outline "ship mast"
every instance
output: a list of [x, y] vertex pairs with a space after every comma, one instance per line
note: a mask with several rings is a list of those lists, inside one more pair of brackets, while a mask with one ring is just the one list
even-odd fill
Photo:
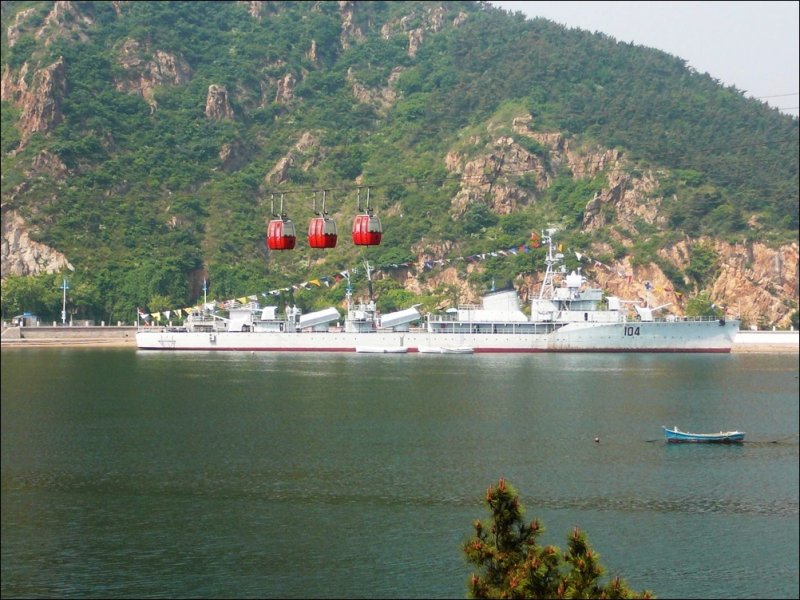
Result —
[[352, 290], [351, 279], [349, 270], [343, 273], [347, 281], [346, 290], [346, 299], [348, 314], [349, 316], [352, 306]]

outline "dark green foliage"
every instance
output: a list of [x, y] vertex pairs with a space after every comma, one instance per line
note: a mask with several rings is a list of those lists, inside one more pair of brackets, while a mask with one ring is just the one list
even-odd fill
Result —
[[495, 225], [499, 222], [499, 218], [489, 207], [479, 202], [475, 202], [470, 205], [462, 218], [463, 224], [462, 224], [464, 232], [468, 234], [478, 234]]
[[15, 149], [19, 145], [20, 139], [19, 130], [15, 127], [19, 117], [20, 111], [12, 106], [8, 102], [3, 101], [0, 106], [0, 127], [2, 127], [2, 139], [0, 149], [3, 155]]
[[62, 304], [61, 278], [50, 274], [45, 274], [31, 277], [10, 276], [3, 280], [2, 291], [2, 303], [4, 318], [10, 318], [28, 312], [37, 315], [45, 322], [54, 320], [59, 316]]
[[[111, 2], [73, 3], [73, 9], [92, 15], [92, 26], [67, 11], [66, 31], [45, 41], [35, 36], [53, 2], [4, 2], [3, 17], [6, 27], [20, 10], [34, 7], [12, 49], [3, 41], [2, 63], [16, 78], [23, 63], [29, 62], [27, 85], [37, 69], [63, 58], [67, 85], [59, 104], [64, 119], [53, 129], [22, 139], [19, 107], [2, 104], [3, 202], [24, 182], [13, 200], [30, 224], [33, 237], [64, 253], [95, 290], [81, 311], [129, 321], [136, 306], [153, 302], [191, 303], [197, 301], [196, 275], [205, 273], [217, 298], [242, 296], [273, 284], [306, 280], [310, 269], [328, 272], [352, 266], [362, 255], [348, 240], [356, 183], [373, 186], [374, 206], [384, 225], [383, 242], [368, 255], [376, 265], [412, 262], [412, 248], [449, 242], [456, 256], [515, 247], [527, 240], [531, 230], [559, 222], [566, 245], [580, 231], [586, 204], [609, 184], [605, 173], [578, 180], [550, 155], [549, 146], [511, 131], [511, 118], [531, 114], [531, 132], [560, 132], [572, 147], [617, 147], [633, 167], [658, 170], [670, 233], [731, 239], [753, 234], [748, 224], [755, 217], [770, 244], [795, 240], [798, 226], [798, 122], [688, 69], [679, 58], [538, 19], [532, 21], [474, 2], [443, 2], [442, 28], [431, 28], [432, 2], [358, 2], [353, 5], [353, 25], [361, 32], [342, 43], [342, 8], [335, 2], [263, 2], [261, 18], [250, 17], [246, 2], [134, 2], [115, 6]], [[500, 216], [490, 208], [490, 196], [474, 199], [463, 216], [454, 221], [452, 201], [460, 191], [459, 174], [445, 170], [445, 156], [467, 140], [467, 129], [487, 135], [487, 123], [500, 112], [509, 115], [490, 136], [501, 130], [544, 165], [552, 185], [543, 190], [533, 172], [509, 175], [522, 195], [513, 213]], [[339, 224], [340, 242], [335, 250], [316, 254], [303, 243], [314, 190], [337, 190], [331, 209]], [[264, 243], [271, 191], [286, 193], [286, 209], [298, 227], [299, 246], [284, 257], [267, 253]], [[175, 85], [169, 81], [153, 90], [154, 107], [124, 86], [151, 70], [156, 52], [166, 52], [189, 67], [188, 83]], [[471, 279], [482, 288], [516, 282], [520, 273], [541, 269], [541, 257], [532, 253], [484, 262], [486, 270]], [[235, 118], [215, 122], [204, 114], [209, 85], [225, 85]], [[62, 180], [26, 174], [42, 149], [56, 155], [70, 171]], [[638, 224], [649, 239], [637, 242], [635, 261], [655, 261], [664, 233]], [[131, 39], [139, 45], [141, 68], [127, 71], [120, 60], [121, 48]], [[278, 161], [291, 153], [293, 162], [280, 186], [265, 178]], [[292, 100], [276, 102], [277, 82], [289, 73], [297, 80]], [[377, 98], [392, 91], [394, 102], [356, 100], [353, 79]], [[409, 55], [409, 29], [427, 28], [417, 54]], [[712, 273], [700, 259], [690, 271], [700, 287]], [[320, 142], [301, 152], [295, 146], [306, 132]], [[482, 143], [472, 146], [470, 158], [487, 153]], [[614, 226], [614, 209], [605, 206], [606, 222]], [[389, 79], [398, 68], [400, 76], [389, 91]], [[613, 240], [616, 259], [626, 249]], [[463, 12], [467, 18], [456, 27], [452, 22]], [[222, 148], [232, 149], [233, 157], [223, 159]]]
[[636, 592], [631, 590], [621, 578], [615, 577], [606, 582], [601, 581], [606, 571], [599, 562], [599, 556], [590, 546], [584, 533], [575, 528], [568, 537], [567, 551], [562, 554], [556, 546], [540, 546], [539, 539], [545, 530], [537, 518], [528, 523], [523, 520], [524, 510], [516, 490], [501, 477], [496, 487], [489, 486], [485, 500], [491, 515], [491, 522], [485, 524], [480, 521], [474, 523], [475, 535], [461, 546], [467, 561], [479, 571], [472, 574], [468, 587], [469, 598], [654, 598], [649, 591]]
[[706, 243], [693, 245], [691, 249], [690, 263], [686, 271], [689, 276], [692, 277], [699, 287], [704, 287], [704, 285], [712, 280], [715, 275], [718, 268], [718, 255], [712, 246]]
[[499, 220], [499, 224], [500, 230], [510, 238], [509, 247], [514, 245], [517, 240], [528, 238], [532, 232], [536, 231], [539, 224], [535, 222], [535, 216], [529, 212], [519, 212], [502, 215]]
[[717, 318], [723, 316], [724, 312], [723, 308], [714, 303], [706, 291], [702, 291], [698, 295], [691, 298], [687, 301], [685, 314], [688, 316], [709, 316]]
[[652, 260], [662, 271], [666, 277], [671, 282], [673, 289], [674, 289], [680, 292], [684, 291], [685, 287], [683, 280], [682, 274], [672, 263], [657, 256]]
[[9, 50], [6, 59], [10, 67], [15, 70], [20, 68], [26, 61], [30, 60], [32, 52], [33, 52], [37, 45], [33, 35], [22, 35], [17, 41], [13, 48]]
[[396, 267], [405, 263], [413, 262], [414, 256], [407, 249], [399, 248], [391, 248], [381, 245], [376, 251], [374, 261], [377, 267], [389, 268], [393, 266]]
[[578, 180], [566, 175], [559, 176], [547, 190], [545, 198], [553, 204], [557, 210], [572, 227], [579, 229], [587, 203], [608, 184], [605, 174], [600, 174], [591, 180]]
[[420, 299], [412, 293], [407, 291], [398, 283], [391, 279], [384, 279], [375, 283], [375, 293], [378, 298], [377, 307], [383, 314], [395, 311], [403, 310], [420, 303]]

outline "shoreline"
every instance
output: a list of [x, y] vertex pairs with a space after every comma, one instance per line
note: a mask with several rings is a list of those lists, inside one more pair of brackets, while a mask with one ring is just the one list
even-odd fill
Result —
[[[0, 339], [0, 346], [3, 350], [8, 349], [41, 348], [109, 348], [122, 349], [126, 348], [137, 349], [135, 337], [120, 337], [69, 337]], [[731, 354], [746, 353], [800, 353], [800, 346], [795, 343], [734, 343]]]
[[38, 338], [30, 339], [25, 338], [9, 340], [3, 339], [0, 344], [1, 349], [22, 348], [61, 347], [63, 348], [76, 347], [99, 348], [113, 347], [118, 348], [136, 348], [136, 338]]
[[[52, 327], [48, 326], [38, 327], [5, 327], [0, 336], [0, 345], [2, 349], [55, 347], [62, 348], [137, 348], [136, 339], [137, 327], [124, 325], [110, 326]], [[740, 330], [736, 335], [730, 353], [800, 353], [800, 334], [796, 331], [762, 331]]]

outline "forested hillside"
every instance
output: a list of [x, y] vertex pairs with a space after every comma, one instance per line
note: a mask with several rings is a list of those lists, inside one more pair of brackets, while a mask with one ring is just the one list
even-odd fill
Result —
[[[524, 297], [536, 292], [544, 251], [531, 243], [531, 233], [553, 225], [571, 265], [623, 296], [641, 296], [641, 282], [648, 281], [677, 315], [685, 313], [690, 299], [703, 298], [752, 324], [786, 326], [797, 320], [798, 120], [688, 67], [681, 58], [539, 19], [531, 21], [478, 2], [18, 2], [2, 3], [2, 91], [3, 319], [28, 310], [54, 320], [60, 311], [63, 277], [69, 280], [69, 310], [76, 318], [132, 322], [138, 308], [159, 313], [202, 301], [204, 281], [210, 298], [221, 300], [264, 294], [309, 309], [341, 301], [345, 293], [334, 275], [369, 263], [375, 267], [380, 307], [386, 310], [419, 302], [428, 310], [474, 299], [492, 285], [515, 285]], [[384, 228], [380, 246], [355, 246], [349, 236], [353, 217], [366, 206], [366, 196]], [[330, 249], [309, 248], [305, 228], [323, 207], [338, 224], [338, 244]], [[297, 246], [291, 250], [270, 250], [266, 243], [267, 224], [281, 208], [297, 226]]]

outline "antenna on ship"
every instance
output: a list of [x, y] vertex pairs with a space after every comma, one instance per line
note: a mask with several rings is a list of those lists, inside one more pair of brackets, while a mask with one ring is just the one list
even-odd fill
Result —
[[372, 283], [371, 276], [371, 267], [366, 259], [364, 262], [367, 278], [368, 287], [370, 303], [374, 301], [374, 296]]

